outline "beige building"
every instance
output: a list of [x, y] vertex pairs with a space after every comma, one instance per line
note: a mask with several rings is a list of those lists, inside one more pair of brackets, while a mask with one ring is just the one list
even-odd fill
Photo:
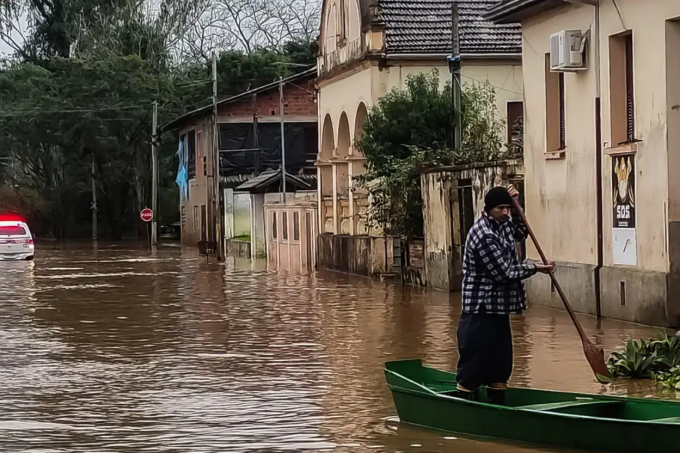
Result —
[[[452, 53], [452, 0], [323, 0], [318, 66], [319, 140], [318, 178], [320, 239], [319, 243], [320, 265], [367, 275], [389, 271], [393, 254], [391, 240], [379, 239], [376, 231], [370, 231], [367, 222], [368, 199], [365, 193], [352, 187], [352, 177], [364, 172], [365, 160], [354, 146], [370, 109], [384, 95], [394, 88], [403, 88], [407, 75], [437, 69], [443, 82], [451, 79], [446, 58]], [[518, 24], [495, 25], [483, 19], [482, 14], [496, 2], [492, 0], [458, 0], [463, 83], [488, 81], [496, 87], [499, 115], [512, 121], [522, 114], [521, 32]], [[356, 266], [357, 258], [364, 263]], [[339, 242], [337, 236], [345, 237]]]
[[[499, 24], [521, 22], [523, 33], [523, 61], [525, 88], [525, 130], [526, 212], [548, 256], [559, 263], [557, 275], [573, 305], [581, 312], [651, 324], [674, 326], [680, 325], [680, 178], [672, 177], [673, 168], [680, 168], [680, 61], [675, 53], [680, 47], [680, 2], [673, 0], [543, 0], [507, 0], [494, 7], [487, 17]], [[547, 278], [535, 278], [528, 282], [529, 302], [562, 305]], [[529, 258], [539, 258], [532, 245], [528, 247]]]

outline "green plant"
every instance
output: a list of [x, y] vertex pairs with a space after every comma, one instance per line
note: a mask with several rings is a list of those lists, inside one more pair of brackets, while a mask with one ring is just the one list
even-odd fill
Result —
[[384, 234], [400, 236], [406, 239], [422, 235], [423, 215], [423, 209], [420, 184], [420, 175], [424, 169], [434, 166], [451, 164], [453, 152], [447, 149], [419, 149], [415, 147], [408, 147], [411, 153], [408, 157], [401, 159], [389, 158], [385, 161], [384, 168], [391, 168], [389, 175], [377, 177], [373, 173], [368, 173], [357, 178], [358, 186], [366, 188], [370, 201], [370, 205], [368, 213], [371, 226], [380, 228]]
[[503, 142], [502, 138], [504, 123], [498, 112], [495, 89], [487, 80], [483, 82], [467, 83], [463, 84], [462, 101], [463, 133], [462, 148], [456, 152], [455, 160], [457, 165], [464, 164], [497, 160], [507, 157], [507, 152], [503, 148]]
[[680, 337], [674, 336], [669, 336], [663, 331], [656, 340], [651, 340], [651, 345], [655, 350], [657, 357], [656, 366], [661, 370], [665, 368], [669, 369], [675, 367], [680, 367]]
[[613, 352], [608, 362], [608, 368], [612, 376], [619, 377], [642, 378], [652, 378], [654, 370], [653, 367], [657, 358], [655, 349], [651, 341], [641, 340], [629, 340], [628, 344], [623, 352]]
[[671, 368], [667, 371], [655, 373], [654, 377], [659, 384], [668, 389], [676, 390], [680, 391], [680, 367], [676, 366]]
[[680, 344], [680, 336], [669, 336], [666, 332], [662, 332], [655, 338], [645, 340], [641, 339], [629, 340], [623, 352], [613, 352], [608, 361], [608, 367], [611, 374], [616, 377], [643, 378], [656, 378], [661, 384], [675, 386], [676, 376], [680, 381]]

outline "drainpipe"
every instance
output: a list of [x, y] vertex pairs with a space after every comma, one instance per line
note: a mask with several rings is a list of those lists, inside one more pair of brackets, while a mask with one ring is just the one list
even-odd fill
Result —
[[602, 151], [602, 132], [601, 109], [601, 59], [600, 36], [600, 6], [601, 0], [597, 0], [595, 7], [594, 35], [596, 84], [595, 110], [596, 144], [596, 172], [597, 210], [597, 263], [594, 272], [594, 280], [597, 318], [601, 319], [601, 270], [603, 266], [603, 250], [604, 246], [603, 235], [603, 192], [602, 171], [603, 167], [602, 162], [603, 158]]

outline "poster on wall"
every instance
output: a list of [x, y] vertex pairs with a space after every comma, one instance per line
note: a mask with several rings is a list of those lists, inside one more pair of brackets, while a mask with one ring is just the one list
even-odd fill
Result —
[[612, 156], [613, 208], [613, 240], [614, 264], [623, 265], [637, 265], [636, 222], [635, 173], [635, 160], [633, 155]]

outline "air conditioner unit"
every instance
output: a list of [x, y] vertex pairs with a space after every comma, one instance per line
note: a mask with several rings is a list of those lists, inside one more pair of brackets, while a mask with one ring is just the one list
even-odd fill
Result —
[[579, 30], [564, 30], [559, 32], [552, 34], [550, 40], [550, 65], [551, 71], [558, 72], [579, 71], [587, 69], [584, 62], [584, 52], [586, 40], [584, 34]]

